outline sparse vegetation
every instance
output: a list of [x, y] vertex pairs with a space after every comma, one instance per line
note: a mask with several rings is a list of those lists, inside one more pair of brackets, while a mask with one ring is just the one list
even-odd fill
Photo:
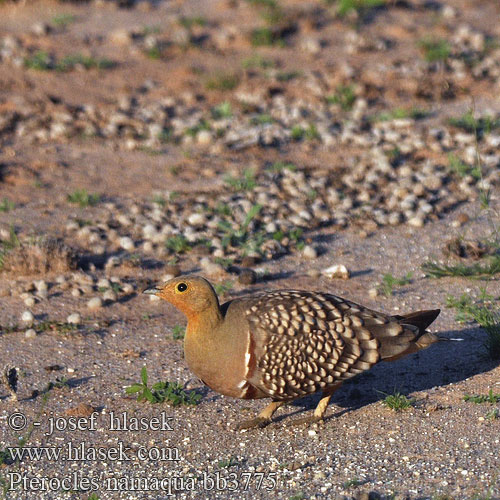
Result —
[[382, 404], [395, 411], [400, 411], [406, 409], [410, 407], [415, 403], [415, 399], [407, 397], [399, 392], [395, 392], [395, 393], [391, 395], [387, 395], [383, 401], [382, 399]]
[[291, 163], [278, 161], [273, 163], [267, 167], [266, 166], [266, 170], [271, 172], [278, 173], [283, 171], [284, 170], [296, 171], [297, 170], [297, 166], [295, 164]]
[[351, 111], [356, 99], [356, 95], [354, 89], [352, 85], [341, 85], [336, 88], [335, 94], [326, 97], [327, 104], [335, 104], [340, 105], [341, 109], [345, 111]]
[[497, 119], [490, 116], [486, 116], [478, 118], [475, 118], [472, 111], [469, 111], [458, 117], [450, 118], [449, 120], [449, 124], [457, 128], [459, 128], [469, 133], [474, 133], [479, 138], [485, 134], [487, 134], [496, 129], [500, 128], [500, 119]]
[[464, 294], [458, 299], [450, 295], [447, 298], [447, 306], [456, 309], [458, 313], [457, 318], [458, 321], [474, 321], [486, 330], [488, 336], [486, 341], [485, 346], [489, 354], [492, 359], [500, 359], [500, 313], [493, 297], [485, 293], [484, 288], [478, 300], [474, 301], [469, 294]]
[[447, 60], [451, 53], [451, 47], [448, 41], [443, 39], [439, 39], [425, 38], [419, 42], [419, 46], [423, 52], [425, 60], [430, 63], [435, 62], [442, 62]]
[[389, 121], [399, 119], [405, 119], [410, 118], [416, 120], [424, 119], [430, 115], [430, 111], [423, 109], [414, 107], [409, 109], [403, 108], [395, 108], [391, 110], [384, 111], [373, 116], [371, 120], [375, 122], [380, 121]]
[[454, 264], [441, 264], [431, 261], [426, 262], [421, 266], [427, 277], [436, 278], [441, 278], [451, 276], [458, 277], [481, 278], [488, 278], [500, 273], [500, 255], [495, 255], [489, 258], [489, 262], [485, 263], [478, 262], [471, 264], [460, 263]]
[[339, 16], [343, 17], [355, 11], [358, 15], [363, 16], [371, 9], [383, 6], [386, 4], [386, 0], [338, 0], [337, 5], [337, 12]]
[[219, 73], [207, 79], [205, 86], [208, 90], [214, 90], [227, 91], [232, 90], [238, 86], [240, 79], [236, 74], [232, 73]]
[[185, 335], [185, 327], [181, 325], [174, 325], [173, 329], [172, 330], [172, 335], [174, 340], [180, 340], [184, 339]]
[[64, 28], [73, 23], [76, 21], [76, 16], [71, 14], [63, 13], [65, 14], [60, 14], [55, 16], [51, 19], [51, 23], [55, 26], [57, 27]]
[[251, 169], [245, 169], [242, 176], [238, 177], [228, 176], [224, 177], [224, 181], [228, 187], [237, 192], [245, 191], [249, 191], [254, 190], [257, 184], [255, 171]]
[[472, 166], [468, 165], [455, 155], [451, 153], [448, 156], [449, 166], [450, 170], [461, 178], [471, 175], [470, 176], [477, 180], [481, 179], [481, 169], [479, 165]]
[[363, 481], [357, 478], [353, 478], [343, 483], [342, 486], [345, 489], [349, 489], [353, 487], [358, 486], [363, 484]]
[[10, 199], [4, 197], [2, 201], [0, 201], [0, 212], [6, 213], [15, 208], [15, 204], [9, 200]]
[[108, 69], [113, 67], [117, 64], [110, 60], [103, 58], [96, 58], [89, 56], [85, 56], [81, 54], [68, 55], [57, 61], [55, 57], [49, 54], [48, 52], [39, 50], [24, 59], [24, 64], [26, 68], [42, 71], [49, 71], [53, 70], [63, 72], [72, 71], [78, 64], [88, 70], [91, 69]]
[[234, 286], [234, 283], [230, 281], [226, 281], [222, 283], [217, 283], [213, 285], [216, 292], [218, 296], [223, 296], [227, 294]]
[[204, 17], [200, 16], [182, 16], [179, 20], [179, 24], [185, 28], [191, 30], [194, 26], [198, 26], [202, 27], [206, 25], [207, 21]]
[[233, 467], [234, 466], [238, 465], [239, 463], [237, 459], [233, 457], [228, 458], [230, 459], [222, 459], [218, 461], [218, 466], [220, 469]]
[[253, 55], [242, 60], [242, 67], [245, 69], [253, 69], [257, 68], [262, 69], [266, 69], [274, 67], [275, 63], [271, 59], [267, 59], [262, 56], [258, 54]]
[[202, 396], [194, 391], [185, 391], [182, 385], [178, 383], [164, 382], [159, 382], [152, 385], [150, 389], [148, 385], [148, 376], [146, 366], [143, 366], [141, 373], [141, 382], [132, 385], [126, 388], [126, 393], [137, 395], [137, 401], [148, 401], [153, 404], [158, 403], [169, 402], [172, 406], [185, 405], [197, 405], [201, 399]]
[[404, 286], [411, 283], [412, 278], [413, 274], [412, 272], [408, 272], [403, 278], [398, 278], [394, 277], [391, 273], [384, 274], [382, 278], [382, 283], [380, 286], [380, 290], [387, 298], [393, 295], [395, 286]]
[[481, 404], [486, 403], [495, 404], [500, 402], [500, 394], [494, 394], [492, 389], [490, 389], [487, 395], [465, 395], [463, 399], [467, 402], [471, 402], [477, 404]]
[[15, 230], [14, 226], [10, 226], [9, 239], [0, 241], [0, 270], [4, 270], [6, 267], [6, 258], [12, 250], [19, 247], [20, 243]]
[[180, 254], [184, 253], [191, 250], [191, 246], [185, 236], [181, 234], [169, 237], [165, 240], [165, 245], [167, 249], [175, 253]]
[[101, 201], [101, 195], [93, 193], [89, 193], [86, 189], [80, 189], [73, 192], [67, 195], [68, 202], [76, 204], [83, 208], [90, 206], [93, 206], [97, 204]]
[[220, 104], [212, 109], [212, 117], [217, 120], [227, 118], [231, 118], [233, 114], [232, 110], [231, 103], [227, 101], [225, 101]]
[[320, 139], [320, 135], [315, 125], [311, 123], [305, 128], [299, 125], [294, 125], [290, 132], [292, 140], [297, 141], [304, 139], [311, 140], [315, 140]]

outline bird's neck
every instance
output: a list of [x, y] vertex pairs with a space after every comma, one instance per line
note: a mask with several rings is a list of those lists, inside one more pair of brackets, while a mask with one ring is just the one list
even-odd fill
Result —
[[188, 321], [186, 333], [186, 336], [198, 342], [205, 342], [214, 337], [216, 334], [217, 327], [222, 323], [223, 319], [220, 309], [217, 304], [217, 307], [212, 307], [207, 309], [201, 313], [188, 317]]

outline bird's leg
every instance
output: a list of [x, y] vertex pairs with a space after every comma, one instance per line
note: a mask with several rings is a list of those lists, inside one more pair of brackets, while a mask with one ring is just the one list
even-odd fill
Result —
[[301, 418], [293, 421], [289, 425], [295, 426], [296, 425], [311, 424], [322, 421], [331, 397], [336, 390], [342, 385], [342, 381], [334, 386], [322, 392], [322, 397], [314, 411], [313, 416]]
[[285, 401], [272, 401], [269, 405], [264, 408], [255, 418], [243, 421], [237, 424], [237, 429], [240, 430], [255, 428], [256, 427], [261, 428], [266, 426], [271, 422], [271, 418], [277, 409], [285, 403]]

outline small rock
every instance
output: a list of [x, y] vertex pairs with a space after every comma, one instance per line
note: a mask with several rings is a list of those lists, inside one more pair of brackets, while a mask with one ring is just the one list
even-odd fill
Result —
[[202, 130], [200, 131], [199, 131], [196, 137], [198, 144], [203, 145], [207, 145], [211, 144], [213, 139], [212, 136], [211, 132], [207, 130]]
[[34, 34], [38, 36], [44, 36], [48, 34], [51, 30], [51, 28], [48, 24], [41, 22], [37, 22], [31, 27], [33, 34]]
[[134, 288], [132, 284], [128, 283], [126, 283], [122, 286], [122, 290], [124, 294], [130, 294], [134, 292]]
[[32, 324], [34, 320], [34, 316], [31, 312], [27, 310], [22, 313], [22, 317], [21, 318], [23, 322]]
[[368, 290], [368, 295], [372, 298], [376, 298], [378, 295], [378, 289], [376, 288], [372, 288]]
[[135, 249], [135, 245], [133, 241], [130, 237], [125, 236], [120, 238], [119, 243], [120, 247], [127, 251], [131, 251]]
[[80, 290], [81, 289], [75, 288], [73, 288], [71, 292], [71, 295], [74, 297], [80, 297], [82, 294]]
[[101, 308], [103, 304], [102, 299], [99, 297], [93, 297], [87, 302], [87, 306], [88, 308], [93, 310]]
[[110, 288], [111, 285], [109, 280], [106, 278], [102, 278], [98, 280], [97, 285], [98, 288]]
[[77, 406], [66, 409], [64, 413], [65, 413], [66, 416], [85, 417], [89, 417], [93, 413], [97, 411], [94, 407], [86, 403], [82, 403], [78, 405]]
[[408, 220], [408, 224], [414, 227], [423, 227], [424, 225], [424, 221], [422, 217], [420, 216], [414, 216]]
[[317, 257], [317, 252], [315, 248], [310, 245], [306, 245], [303, 249], [302, 252], [303, 256], [308, 259], [311, 260], [316, 259]]
[[336, 265], [331, 266], [323, 270], [322, 269], [322, 274], [328, 277], [333, 279], [338, 278], [346, 280], [350, 278], [350, 274], [348, 270], [345, 265], [340, 264], [336, 264]]
[[128, 30], [124, 29], [118, 29], [114, 31], [109, 35], [109, 39], [112, 44], [119, 45], [127, 45], [131, 43], [132, 42], [132, 38], [131, 34]]
[[35, 298], [31, 296], [28, 297], [24, 299], [24, 304], [28, 307], [33, 307], [35, 304]]
[[319, 278], [321, 274], [319, 270], [315, 269], [308, 269], [307, 271], [307, 275], [310, 277], [315, 278]]
[[36, 337], [36, 331], [34, 329], [30, 328], [31, 329], [26, 330], [25, 334], [25, 338], [32, 338]]
[[204, 214], [200, 213], [192, 213], [188, 218], [188, 223], [193, 226], [202, 226], [206, 223], [206, 218]]
[[250, 269], [244, 269], [242, 270], [241, 270], [238, 276], [238, 282], [245, 285], [248, 285], [256, 283], [257, 279], [257, 274], [254, 270]]
[[81, 323], [81, 317], [79, 313], [73, 313], [67, 316], [67, 323], [77, 325]]
[[48, 290], [48, 286], [46, 282], [43, 280], [38, 280], [33, 283], [35, 287], [38, 292], [42, 291], [46, 291]]
[[117, 296], [115, 292], [113, 290], [109, 289], [110, 290], [106, 290], [106, 291], [103, 295], [103, 300], [106, 301], [114, 302], [117, 300]]

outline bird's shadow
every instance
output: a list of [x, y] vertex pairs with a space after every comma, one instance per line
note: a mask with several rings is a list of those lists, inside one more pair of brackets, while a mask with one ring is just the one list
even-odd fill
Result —
[[[487, 335], [482, 329], [471, 327], [460, 331], [454, 330], [439, 333], [443, 337], [464, 339], [460, 341], [444, 341], [433, 345], [429, 348], [394, 362], [381, 362], [368, 371], [346, 381], [340, 389], [334, 393], [331, 403], [343, 409], [333, 415], [329, 415], [326, 419], [334, 418], [348, 411], [361, 408], [396, 392], [407, 395], [462, 381], [475, 375], [490, 371], [500, 363], [489, 358], [486, 348]], [[298, 408], [292, 414], [315, 408], [321, 395], [315, 394], [292, 402], [290, 406]], [[278, 421], [286, 417], [282, 416], [275, 419]]]

